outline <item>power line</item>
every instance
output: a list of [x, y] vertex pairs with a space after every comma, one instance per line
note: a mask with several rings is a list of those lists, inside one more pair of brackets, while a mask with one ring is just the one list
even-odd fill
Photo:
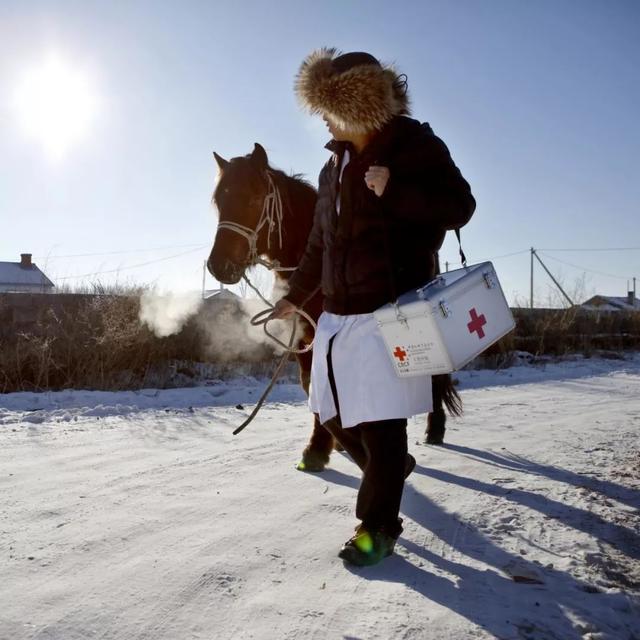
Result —
[[[38, 259], [91, 257], [160, 251], [177, 248], [188, 247], [196, 247], [187, 251], [157, 259], [129, 266], [78, 275], [55, 278], [57, 280], [69, 280], [119, 272], [139, 268], [194, 253], [208, 246], [208, 244], [190, 244], [186, 245], [177, 245], [146, 249], [138, 249], [97, 253], [75, 254], [56, 256], [42, 256]], [[599, 275], [627, 281], [630, 277], [611, 274], [589, 268], [559, 259], [546, 253], [542, 253], [545, 257], [568, 266]], [[594, 248], [590, 249], [580, 248], [550, 249], [538, 250], [538, 252], [545, 251], [589, 252], [612, 251], [629, 251], [640, 250], [640, 247], [625, 247], [623, 248]], [[527, 249], [480, 260], [482, 262], [502, 259], [529, 253], [531, 249]], [[447, 261], [448, 265], [461, 265], [461, 262]]]
[[58, 255], [36, 256], [35, 259], [41, 259], [45, 260], [52, 259], [73, 258], [82, 257], [95, 257], [113, 255], [117, 255], [137, 253], [152, 252], [191, 247], [203, 248], [209, 245], [201, 244], [186, 244], [184, 245], [176, 245], [146, 249], [137, 249], [116, 251], [97, 253], [72, 254], [66, 255]]
[[[477, 262], [486, 262], [514, 256], [519, 255], [526, 253], [529, 253], [529, 249], [519, 251], [494, 257], [484, 259]], [[463, 263], [459, 262], [447, 261], [448, 265], [460, 265]]]
[[616, 248], [565, 248], [545, 249], [541, 249], [537, 251], [546, 251], [569, 252], [596, 252], [619, 251], [635, 251], [640, 250], [640, 247], [620, 247]]
[[[65, 255], [49, 255], [35, 256], [35, 259], [59, 259], [85, 257], [94, 257], [140, 253], [162, 251], [173, 249], [188, 248], [194, 247], [201, 248], [208, 246], [207, 244], [201, 244], [191, 243], [193, 244], [173, 245], [151, 248], [144, 248], [94, 253], [71, 254]], [[618, 247], [616, 248], [548, 248], [539, 249], [538, 251], [577, 252], [596, 252], [619, 251], [639, 251], [640, 247]], [[489, 258], [489, 260], [504, 258], [529, 252], [529, 248], [525, 250]]]
[[626, 276], [615, 275], [591, 269], [585, 267], [561, 260], [553, 256], [542, 253], [545, 257], [556, 261], [557, 262], [588, 272], [607, 277], [624, 280], [629, 280], [630, 278]]
[[[564, 251], [571, 252], [582, 252], [631, 251], [640, 250], [640, 247], [625, 247], [621, 248], [595, 248], [591, 249], [583, 248], [549, 249], [537, 249], [538, 253], [542, 251], [555, 251], [560, 252]], [[547, 257], [570, 266], [613, 278], [628, 279], [628, 277], [610, 274], [586, 268], [572, 263], [566, 262], [548, 254], [543, 254]], [[531, 252], [529, 248], [524, 250], [515, 252], [493, 257], [477, 261], [479, 262], [496, 260]], [[462, 264], [459, 262], [449, 261], [449, 264]]]
[[106, 274], [114, 273], [134, 269], [169, 260], [186, 255], [194, 253], [201, 250], [204, 245], [191, 250], [170, 256], [146, 262], [114, 269], [72, 276], [67, 276], [54, 279], [57, 280], [65, 280], [89, 277]]
[[522, 254], [530, 252], [529, 251], [529, 249], [524, 249], [526, 250], [523, 250], [511, 253], [493, 257], [485, 260], [483, 261], [488, 261], [500, 259]]

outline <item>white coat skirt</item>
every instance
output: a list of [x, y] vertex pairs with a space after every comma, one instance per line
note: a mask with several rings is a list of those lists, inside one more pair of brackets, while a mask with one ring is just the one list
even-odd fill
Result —
[[431, 376], [427, 375], [401, 379], [395, 372], [382, 336], [372, 313], [349, 315], [336, 315], [325, 311], [321, 314], [314, 339], [309, 404], [311, 411], [319, 414], [320, 423], [324, 423], [338, 414], [329, 382], [327, 357], [330, 339], [334, 336], [331, 355], [342, 425], [345, 429], [364, 422], [403, 418], [432, 411], [432, 397]]

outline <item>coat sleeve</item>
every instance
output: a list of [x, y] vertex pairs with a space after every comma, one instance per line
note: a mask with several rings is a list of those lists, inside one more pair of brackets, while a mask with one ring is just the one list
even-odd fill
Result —
[[443, 141], [432, 133], [424, 131], [412, 139], [396, 156], [390, 164], [390, 177], [381, 198], [384, 204], [392, 213], [393, 217], [435, 226], [445, 230], [451, 230], [462, 227], [469, 221], [475, 210], [476, 204], [469, 185], [453, 161], [448, 149]]
[[305, 251], [296, 269], [288, 280], [289, 291], [284, 298], [296, 306], [301, 306], [307, 297], [311, 295], [320, 284], [322, 270], [323, 248], [323, 236], [321, 206], [321, 198], [324, 182], [326, 167], [320, 172], [319, 185], [319, 192], [315, 207], [313, 225], [307, 241]]

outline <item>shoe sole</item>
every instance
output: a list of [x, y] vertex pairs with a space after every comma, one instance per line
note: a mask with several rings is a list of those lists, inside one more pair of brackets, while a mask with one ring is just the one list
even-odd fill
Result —
[[372, 566], [379, 563], [385, 558], [391, 556], [393, 553], [393, 549], [390, 550], [383, 555], [379, 556], [368, 556], [354, 552], [349, 548], [342, 548], [338, 554], [338, 556], [346, 563], [356, 566]]

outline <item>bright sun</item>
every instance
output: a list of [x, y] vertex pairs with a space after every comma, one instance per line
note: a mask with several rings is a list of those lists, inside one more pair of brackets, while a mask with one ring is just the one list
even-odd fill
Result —
[[51, 55], [39, 66], [29, 70], [24, 74], [15, 92], [14, 107], [18, 118], [27, 134], [41, 143], [49, 156], [58, 159], [65, 155], [78, 142], [87, 134], [97, 113], [97, 97], [86, 73], [72, 67], [58, 56]]

